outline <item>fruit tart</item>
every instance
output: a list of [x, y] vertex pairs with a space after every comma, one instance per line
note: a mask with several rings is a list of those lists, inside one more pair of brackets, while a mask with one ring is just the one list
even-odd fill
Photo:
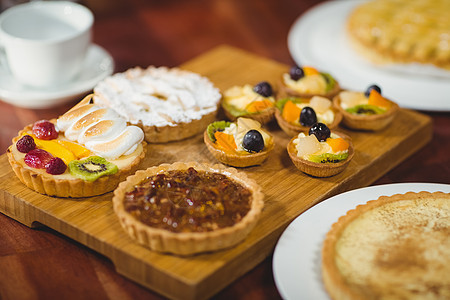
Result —
[[368, 87], [365, 92], [347, 91], [342, 91], [334, 97], [333, 102], [334, 106], [343, 114], [343, 124], [352, 129], [374, 131], [383, 129], [391, 123], [399, 109], [398, 104], [382, 96], [381, 88], [375, 84]]
[[310, 128], [307, 136], [304, 132], [291, 139], [287, 146], [287, 150], [290, 157], [295, 166], [300, 170], [305, 173], [315, 177], [329, 177], [337, 174], [341, 172], [346, 168], [353, 157], [354, 153], [352, 142], [350, 137], [342, 133], [334, 131], [332, 133], [329, 128], [323, 123], [317, 123]]
[[223, 95], [223, 99], [221, 103], [223, 109], [226, 116], [229, 120], [234, 121], [239, 117], [251, 118], [262, 124], [266, 124], [272, 120], [275, 110], [275, 101], [274, 92], [270, 83], [263, 81], [253, 86], [247, 84], [243, 86], [234, 86], [226, 90]]
[[319, 96], [314, 96], [311, 98], [307, 98], [289, 97], [281, 99], [276, 102], [276, 106], [275, 117], [279, 126], [284, 132], [290, 136], [295, 136], [301, 132], [308, 132], [312, 125], [318, 122], [326, 124], [328, 128], [333, 129], [337, 127], [342, 119], [342, 113], [332, 105], [332, 101], [327, 98]]
[[87, 197], [101, 194], [114, 190], [121, 181], [136, 171], [146, 152], [146, 144], [143, 140], [144, 134], [139, 127], [130, 125], [111, 109], [100, 108], [90, 102], [93, 95], [89, 95], [73, 108], [55, 120], [42, 120], [27, 126], [13, 139], [13, 144], [7, 149], [7, 155], [13, 170], [22, 183], [37, 192], [51, 196], [64, 197]]
[[114, 210], [122, 226], [132, 239], [152, 250], [180, 255], [191, 255], [204, 252], [209, 252], [232, 247], [243, 241], [250, 232], [256, 225], [264, 205], [264, 196], [259, 185], [245, 174], [233, 168], [218, 164], [214, 165], [206, 164], [177, 162], [172, 164], [165, 164], [138, 171], [121, 183], [114, 192], [113, 203]]
[[337, 220], [326, 235], [322, 249], [322, 277], [326, 290], [332, 299], [450, 299], [450, 194], [441, 192], [428, 192], [422, 191], [380, 197], [376, 200], [372, 200], [349, 211]]
[[196, 73], [176, 68], [150, 66], [146, 70], [138, 67], [130, 69], [123, 73], [117, 73], [98, 83], [94, 90], [94, 103], [102, 107], [110, 107], [129, 122], [142, 128], [145, 134], [145, 140], [150, 143], [163, 143], [185, 139], [203, 132], [207, 125], [215, 120], [221, 97], [219, 90], [209, 79]]
[[236, 167], [247, 167], [261, 164], [267, 158], [274, 147], [273, 137], [267, 131], [263, 129], [258, 121], [251, 119], [240, 117], [235, 122], [221, 121], [217, 121], [210, 124], [204, 132], [204, 141], [209, 151], [216, 159], [225, 164]]
[[336, 95], [340, 90], [340, 86], [336, 79], [328, 73], [322, 72], [311, 66], [291, 66], [289, 73], [284, 73], [283, 72], [280, 85], [280, 96], [290, 96], [306, 98], [310, 98], [314, 96], [322, 96], [330, 99]]

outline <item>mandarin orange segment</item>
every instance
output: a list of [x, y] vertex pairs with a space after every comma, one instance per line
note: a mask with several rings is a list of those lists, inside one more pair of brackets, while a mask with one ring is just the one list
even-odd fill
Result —
[[265, 100], [255, 101], [251, 102], [246, 108], [247, 111], [250, 112], [259, 112], [271, 107], [275, 106], [274, 105], [270, 100], [264, 99]]
[[382, 97], [380, 93], [379, 93], [374, 89], [372, 89], [369, 96], [368, 103], [369, 105], [373, 105], [387, 109], [391, 106], [390, 102], [383, 97]]
[[304, 73], [306, 76], [320, 74], [320, 73], [316, 68], [307, 66], [304, 66], [303, 69]]
[[283, 108], [282, 115], [283, 119], [291, 123], [293, 123], [300, 119], [299, 118], [300, 116], [301, 110], [296, 104], [291, 101], [287, 101], [284, 106]]
[[334, 153], [346, 150], [349, 148], [349, 143], [342, 138], [328, 138], [326, 141], [326, 142], [332, 149]]
[[216, 137], [216, 141], [215, 143], [217, 147], [218, 148], [226, 152], [235, 152], [237, 148], [234, 138], [234, 136], [229, 134], [223, 133], [225, 132], [216, 131], [214, 134], [215, 139]]
[[67, 164], [71, 161], [76, 159], [75, 155], [68, 149], [53, 140], [43, 140], [39, 139], [34, 136], [32, 136], [34, 139], [37, 147], [41, 149], [45, 150], [50, 153], [55, 157], [59, 157], [60, 158]]
[[73, 142], [62, 140], [54, 140], [58, 143], [71, 151], [77, 158], [81, 158], [89, 156], [91, 154], [90, 150], [89, 150], [81, 145]]

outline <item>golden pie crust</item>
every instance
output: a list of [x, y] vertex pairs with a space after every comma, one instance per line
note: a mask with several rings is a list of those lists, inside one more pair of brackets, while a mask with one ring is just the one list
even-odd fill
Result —
[[247, 153], [242, 155], [233, 153], [229, 153], [217, 148], [208, 136], [207, 130], [204, 133], [204, 142], [207, 148], [212, 155], [219, 161], [227, 165], [235, 167], [246, 167], [258, 165], [262, 164], [267, 158], [271, 152], [274, 148], [274, 143], [270, 143], [269, 147], [260, 152], [256, 153]]
[[[117, 215], [121, 225], [131, 238], [141, 244], [155, 251], [180, 255], [184, 256], [207, 252], [216, 251], [234, 246], [243, 241], [257, 223], [264, 205], [264, 196], [262, 192], [261, 187], [244, 173], [238, 171], [234, 168], [228, 167], [218, 164], [202, 164], [194, 162], [184, 163], [183, 161], [171, 164], [163, 164], [143, 170], [139, 170], [133, 175], [128, 177], [126, 181], [122, 182], [114, 192], [113, 203], [114, 210]], [[124, 205], [124, 198], [126, 193], [131, 191], [140, 183], [145, 179], [150, 176], [163, 173], [172, 170], [186, 170], [191, 167], [198, 171], [212, 172], [222, 174], [241, 185], [250, 190], [252, 194], [251, 199], [251, 207], [247, 214], [238, 222], [235, 225], [206, 232], [181, 232], [177, 233], [166, 230], [145, 225], [125, 210]]]
[[322, 277], [327, 291], [332, 299], [450, 299], [450, 194], [441, 192], [409, 192], [390, 196], [382, 196], [350, 211], [333, 224], [324, 241], [322, 251]]
[[335, 84], [333, 88], [329, 91], [325, 93], [303, 93], [295, 90], [289, 87], [285, 84], [284, 83], [283, 78], [281, 78], [278, 85], [279, 89], [278, 98], [291, 97], [307, 98], [311, 98], [314, 96], [320, 96], [325, 97], [329, 99], [331, 99], [340, 92], [341, 88], [339, 83], [337, 82], [335, 78]]
[[450, 70], [450, 20], [449, 16], [450, 4], [448, 0], [377, 0], [360, 4], [351, 12], [346, 22], [347, 31], [351, 44], [357, 52], [370, 61], [376, 64], [385, 64], [389, 63], [400, 64], [414, 63], [429, 64], [445, 69]]
[[94, 181], [88, 181], [73, 177], [69, 179], [59, 179], [57, 176], [46, 173], [44, 169], [37, 169], [29, 167], [24, 163], [23, 159], [17, 161], [13, 153], [17, 141], [21, 138], [23, 134], [28, 133], [32, 131], [32, 125], [28, 125], [24, 129], [20, 131], [18, 135], [12, 139], [12, 144], [7, 150], [7, 156], [10, 164], [14, 172], [20, 181], [28, 187], [36, 192], [50, 196], [79, 198], [77, 197], [88, 197], [103, 194], [113, 190], [117, 187], [119, 183], [126, 179], [126, 177], [132, 174], [138, 169], [141, 162], [145, 157], [146, 153], [146, 142], [143, 141], [141, 146], [135, 151], [141, 151], [132, 162], [132, 163], [121, 169], [116, 174], [101, 177]]
[[335, 134], [342, 138], [349, 143], [348, 156], [345, 160], [335, 163], [318, 163], [306, 160], [298, 157], [296, 148], [294, 142], [297, 136], [293, 137], [289, 142], [287, 146], [287, 151], [291, 160], [297, 169], [309, 175], [316, 177], [330, 177], [335, 175], [343, 171], [348, 165], [352, 159], [354, 155], [354, 148], [350, 137], [340, 132], [333, 131], [331, 132]]
[[377, 131], [382, 129], [388, 126], [392, 122], [399, 110], [399, 105], [396, 103], [386, 98], [383, 98], [391, 104], [389, 109], [385, 112], [381, 114], [367, 115], [358, 115], [347, 112], [340, 104], [341, 99], [338, 93], [333, 99], [333, 104], [336, 109], [341, 113], [342, 117], [342, 123], [349, 128], [358, 130]]
[[[257, 121], [262, 124], [265, 124], [273, 120], [274, 114], [274, 113], [276, 109], [275, 107], [270, 107], [260, 112], [243, 115], [239, 117], [249, 118]], [[222, 106], [222, 108], [226, 117], [231, 121], [236, 121], [238, 117], [235, 116], [230, 113], [226, 108]]]
[[[275, 117], [280, 128], [289, 136], [297, 136], [300, 132], [308, 133], [310, 127], [306, 126], [299, 125], [293, 124], [287, 121], [283, 118], [281, 113], [279, 109], [276, 109], [275, 113]], [[343, 117], [341, 111], [335, 107], [334, 106], [330, 109], [332, 109], [334, 113], [334, 119], [332, 123], [330, 124], [326, 124], [329, 129], [331, 130], [337, 128], [338, 126], [341, 122]]]

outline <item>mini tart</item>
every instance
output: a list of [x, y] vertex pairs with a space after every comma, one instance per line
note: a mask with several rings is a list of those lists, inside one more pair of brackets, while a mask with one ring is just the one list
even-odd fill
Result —
[[[164, 164], [143, 170], [137, 171], [135, 175], [129, 176], [126, 181], [122, 182], [114, 192], [113, 203], [114, 210], [122, 226], [132, 239], [152, 250], [180, 255], [191, 255], [204, 252], [216, 251], [222, 249], [231, 247], [243, 241], [257, 223], [264, 204], [263, 198], [264, 196], [259, 185], [248, 177], [245, 173], [239, 172], [236, 169], [219, 165], [201, 164], [193, 162], [187, 163], [178, 162], [173, 164]], [[166, 174], [171, 171], [185, 171], [191, 168], [198, 172], [205, 172], [222, 174], [235, 183], [250, 191], [250, 207], [248, 211], [242, 219], [236, 222], [231, 226], [222, 227], [207, 231], [188, 231], [174, 232], [167, 229], [159, 228], [146, 225], [125, 209], [124, 200], [127, 193], [132, 191], [149, 177], [158, 174]], [[218, 224], [215, 218], [209, 224]]]
[[257, 153], [248, 153], [242, 154], [226, 152], [216, 147], [209, 137], [206, 130], [204, 133], [204, 142], [207, 148], [212, 155], [219, 161], [227, 165], [238, 167], [246, 167], [258, 165], [262, 164], [267, 158], [271, 152], [275, 148], [273, 143], [268, 147], [262, 151]]
[[186, 70], [175, 68], [149, 66], [146, 70], [138, 67], [130, 69], [123, 73], [117, 73], [100, 82], [94, 89], [94, 103], [103, 107], [110, 107], [123, 117], [131, 124], [141, 127], [144, 132], [146, 141], [150, 143], [163, 143], [185, 139], [202, 132], [208, 124], [215, 120], [221, 97], [219, 90], [207, 78]]
[[[330, 90], [318, 93], [304, 92], [299, 91], [287, 86], [284, 80], [283, 76], [286, 76], [283, 74], [279, 81], [279, 93], [278, 98], [291, 96], [292, 97], [306, 98], [310, 98], [314, 96], [322, 96], [331, 99], [336, 95], [338, 94], [341, 89], [341, 88], [338, 81], [334, 78], [333, 77], [334, 83], [333, 87]], [[319, 72], [322, 74], [327, 74], [325, 73]]]
[[[309, 131], [310, 127], [306, 126], [302, 126], [301, 124], [294, 124], [288, 121], [282, 117], [282, 113], [280, 109], [276, 109], [275, 112], [275, 118], [279, 126], [287, 135], [292, 137], [297, 135], [301, 132], [305, 132], [306, 133]], [[337, 107], [332, 106], [330, 109], [334, 112], [334, 117], [333, 122], [325, 125], [327, 125], [329, 129], [334, 129], [338, 127], [338, 126], [341, 122], [343, 117], [341, 111], [336, 108]]]
[[350, 137], [344, 134], [339, 132], [334, 131], [332, 132], [342, 138], [349, 143], [348, 156], [345, 160], [339, 162], [333, 163], [320, 163], [314, 162], [298, 157], [296, 147], [294, 141], [297, 137], [293, 137], [289, 142], [287, 146], [287, 151], [291, 160], [297, 169], [309, 175], [316, 177], [330, 177], [335, 175], [343, 171], [348, 165], [352, 159], [354, 155], [354, 148]]
[[117, 160], [112, 162], [120, 165], [120, 160], [125, 163], [119, 167], [119, 171], [115, 174], [101, 177], [94, 181], [88, 181], [74, 177], [66, 172], [60, 175], [53, 175], [46, 173], [45, 169], [38, 169], [27, 166], [24, 162], [25, 153], [19, 152], [15, 145], [22, 135], [31, 133], [32, 125], [28, 125], [12, 140], [13, 144], [7, 149], [7, 154], [9, 162], [14, 172], [20, 181], [28, 187], [36, 192], [50, 196], [63, 197], [71, 197], [75, 198], [82, 197], [88, 197], [103, 194], [111, 191], [115, 189], [119, 183], [123, 181], [128, 176], [136, 171], [139, 167], [140, 162], [145, 158], [146, 152], [146, 143], [142, 142], [134, 152], [126, 156], [121, 157]]
[[[221, 102], [221, 106], [225, 115], [230, 121], [235, 121], [238, 117], [250, 118], [257, 121], [262, 124], [265, 124], [273, 120], [275, 109], [275, 100], [274, 96], [265, 97], [256, 93], [251, 89], [253, 88], [249, 85], [242, 86], [244, 87], [235, 86], [225, 91]], [[268, 107], [262, 110], [253, 112], [249, 112], [245, 110], [240, 110], [233, 106], [230, 102], [237, 97], [231, 96], [226, 95], [232, 89], [239, 89], [243, 92], [238, 96], [243, 97], [249, 97], [252, 99], [256, 99], [256, 101], [262, 100], [266, 100], [272, 102], [273, 106], [272, 107]]]
[[322, 276], [325, 287], [332, 299], [448, 299], [450, 295], [450, 194], [441, 192], [410, 192], [391, 196], [382, 196], [357, 207], [338, 219], [332, 226], [325, 238], [322, 250]]
[[340, 95], [338, 93], [333, 99], [333, 104], [338, 111], [342, 114], [342, 123], [349, 128], [359, 130], [377, 131], [382, 129], [388, 126], [392, 122], [396, 115], [399, 110], [398, 104], [386, 98], [383, 98], [390, 103], [390, 108], [385, 112], [380, 114], [368, 115], [359, 115], [350, 113], [342, 108]]

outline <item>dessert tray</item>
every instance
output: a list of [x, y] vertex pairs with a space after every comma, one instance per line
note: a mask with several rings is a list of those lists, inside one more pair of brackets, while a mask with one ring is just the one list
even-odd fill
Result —
[[[41, 195], [27, 188], [14, 176], [5, 154], [0, 157], [0, 167], [5, 170], [0, 176], [0, 212], [30, 227], [47, 226], [77, 241], [110, 259], [119, 273], [132, 280], [167, 297], [177, 299], [205, 299], [212, 296], [255, 266], [272, 253], [279, 237], [290, 222], [310, 207], [334, 195], [353, 189], [369, 185], [429, 142], [432, 136], [432, 125], [429, 117], [407, 109], [401, 109], [389, 128], [374, 133], [350, 131], [345, 128], [338, 129], [352, 138], [355, 149], [354, 159], [342, 173], [328, 178], [314, 178], [299, 171], [292, 163], [285, 148], [290, 139], [273, 121], [265, 126], [274, 137], [275, 147], [266, 161], [259, 166], [239, 169], [260, 185], [265, 196], [264, 209], [256, 226], [242, 243], [230, 249], [186, 257], [157, 253], [135, 243], [121, 227], [112, 207], [112, 193], [94, 197], [65, 199]], [[234, 85], [249, 83], [254, 84], [263, 80], [274, 83], [289, 66], [225, 45], [216, 48], [180, 66], [207, 77], [222, 91]], [[202, 133], [186, 140], [162, 144], [149, 144], [143, 168], [179, 161], [186, 162], [193, 161], [211, 163], [218, 163], [204, 145]], [[274, 183], [274, 178], [279, 178], [278, 182]], [[218, 119], [224, 118], [219, 114]]]

